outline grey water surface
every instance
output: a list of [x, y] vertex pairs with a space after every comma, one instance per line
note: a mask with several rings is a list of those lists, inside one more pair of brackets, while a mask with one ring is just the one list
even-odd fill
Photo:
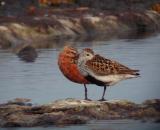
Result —
[[94, 121], [90, 123], [82, 125], [78, 125], [64, 126], [48, 127], [40, 127], [24, 128], [25, 127], [19, 128], [0, 128], [0, 130], [158, 130], [160, 129], [160, 125], [157, 123], [148, 122], [146, 123], [138, 121], [132, 120], [110, 120], [104, 121], [106, 120], [102, 120], [98, 121]]
[[[57, 62], [57, 58], [61, 47], [50, 49], [44, 49], [38, 50], [38, 57], [35, 62], [31, 63], [26, 63], [20, 60], [17, 56], [12, 53], [8, 51], [0, 50], [0, 104], [8, 100], [19, 97], [22, 98], [28, 98], [32, 99], [32, 102], [40, 104], [50, 102], [59, 99], [71, 98], [84, 99], [84, 90], [83, 85], [71, 82], [64, 77], [58, 68]], [[108, 89], [106, 95], [106, 99], [125, 99], [140, 103], [147, 99], [160, 98], [160, 35], [155, 36], [143, 39], [127, 39], [104, 41], [94, 42], [76, 42], [75, 47], [81, 50], [86, 47], [92, 48], [95, 52], [100, 54], [105, 57], [114, 59], [132, 68], [140, 70], [141, 77], [124, 81]], [[90, 123], [86, 125], [62, 127], [49, 127], [44, 129], [50, 130], [51, 129], [66, 130], [70, 129], [75, 130], [81, 129], [90, 130], [143, 130], [159, 130], [160, 128], [159, 124], [149, 123], [144, 123], [133, 121], [128, 122], [118, 121], [112, 121], [108, 123], [108, 121], [101, 121], [94, 123]], [[100, 99], [102, 94], [103, 88], [99, 87], [95, 85], [88, 85], [88, 90], [89, 98], [96, 100]], [[0, 128], [0, 129], [5, 130], [25, 130], [25, 128], [10, 128], [4, 129]], [[31, 130], [35, 129], [40, 130], [44, 128], [28, 128]]]
[[[12, 99], [17, 97], [30, 98], [36, 103], [47, 103], [59, 99], [69, 98], [73, 98], [84, 99], [84, 90], [83, 85], [71, 82], [63, 76], [58, 67], [57, 63], [57, 59], [59, 52], [62, 49], [60, 48], [38, 50], [38, 57], [35, 62], [31, 63], [26, 63], [20, 60], [17, 56], [10, 52], [0, 50], [0, 102], [3, 102], [7, 100]], [[87, 42], [82, 44], [80, 43], [76, 44], [78, 49], [81, 49], [85, 47], [89, 47], [93, 49], [97, 53], [101, 54], [102, 56], [116, 60], [132, 68], [140, 70], [141, 77], [120, 82], [120, 83], [108, 89], [106, 95], [106, 99], [125, 99], [137, 102], [138, 103], [148, 99], [156, 98], [160, 98], [160, 39], [160, 35], [158, 36], [152, 37], [145, 39], [126, 40], [128, 39], [120, 40], [116, 40], [96, 42]], [[88, 87], [89, 98], [96, 100], [100, 99], [102, 94], [103, 88], [99, 87], [95, 85], [87, 85]]]

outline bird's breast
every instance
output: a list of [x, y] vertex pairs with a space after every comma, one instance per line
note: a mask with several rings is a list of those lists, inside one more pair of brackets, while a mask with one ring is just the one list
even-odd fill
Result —
[[60, 57], [58, 63], [59, 67], [61, 71], [65, 76], [66, 77], [73, 82], [79, 83], [82, 84], [87, 84], [89, 83], [85, 78], [79, 71], [77, 66], [73, 61], [72, 63], [73, 59], [66, 58], [64, 57]]

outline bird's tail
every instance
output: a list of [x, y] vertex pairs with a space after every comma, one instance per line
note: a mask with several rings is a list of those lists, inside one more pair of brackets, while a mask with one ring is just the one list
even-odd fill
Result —
[[133, 71], [133, 75], [138, 76], [136, 77], [140, 77], [140, 75], [139, 70], [131, 70]]

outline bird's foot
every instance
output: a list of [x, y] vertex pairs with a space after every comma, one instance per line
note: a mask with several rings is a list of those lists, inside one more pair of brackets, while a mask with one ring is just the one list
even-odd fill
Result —
[[87, 98], [86, 98], [83, 100], [92, 101], [91, 99]]
[[105, 101], [107, 100], [103, 98], [99, 100], [97, 101]]

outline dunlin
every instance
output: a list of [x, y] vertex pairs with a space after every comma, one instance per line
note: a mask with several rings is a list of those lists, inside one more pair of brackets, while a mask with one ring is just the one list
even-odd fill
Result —
[[79, 71], [77, 67], [77, 65], [78, 55], [79, 55], [77, 50], [74, 48], [69, 46], [65, 46], [61, 52], [60, 53], [58, 59], [58, 64], [61, 71], [66, 78], [73, 82], [81, 84], [84, 84], [85, 92], [85, 100], [89, 100], [87, 96], [87, 89], [86, 84], [89, 84], [90, 83]]
[[116, 61], [109, 59], [107, 59], [99, 55], [95, 55], [92, 50], [88, 49], [84, 49], [80, 54], [78, 60], [78, 68], [81, 74], [89, 81], [99, 86], [103, 86], [104, 88], [103, 94], [101, 99], [99, 100], [103, 101], [105, 100], [104, 95], [105, 97], [105, 93], [107, 86], [112, 86], [123, 80], [133, 78], [135, 78], [139, 76], [138, 70], [134, 70], [127, 67], [123, 65]]

